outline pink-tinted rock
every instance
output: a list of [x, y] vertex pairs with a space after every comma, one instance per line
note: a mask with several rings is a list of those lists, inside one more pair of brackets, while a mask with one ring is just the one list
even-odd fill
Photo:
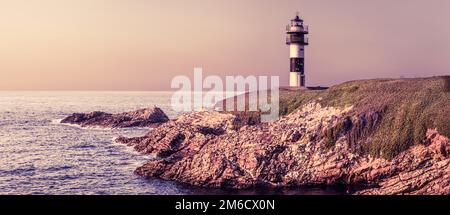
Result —
[[112, 114], [98, 111], [85, 114], [86, 113], [75, 113], [67, 117], [60, 122], [64, 123], [80, 125], [82, 127], [91, 127], [114, 128], [139, 127], [148, 127], [156, 125], [160, 123], [167, 122], [169, 119], [165, 113], [161, 109], [157, 107], [147, 108], [134, 111], [116, 114]]
[[376, 185], [377, 187], [360, 191], [355, 194], [450, 194], [449, 179], [450, 169], [450, 144], [448, 138], [441, 135], [435, 130], [428, 130], [426, 144], [415, 146], [399, 154], [391, 160], [382, 159], [356, 153], [351, 148], [351, 142], [346, 135], [333, 133], [337, 138], [336, 144], [331, 147], [326, 144], [326, 136], [321, 135], [344, 120], [344, 115], [352, 108], [342, 109], [330, 107], [322, 107], [316, 103], [311, 103], [302, 109], [275, 122], [239, 127], [234, 126], [235, 115], [212, 112], [200, 112], [182, 115], [176, 120], [171, 121], [151, 130], [144, 137], [132, 138], [120, 138], [116, 141], [130, 145], [140, 152], [154, 154], [160, 158], [149, 161], [134, 171], [139, 175], [177, 181], [205, 187], [249, 188], [257, 185], [280, 186], [355, 184]]

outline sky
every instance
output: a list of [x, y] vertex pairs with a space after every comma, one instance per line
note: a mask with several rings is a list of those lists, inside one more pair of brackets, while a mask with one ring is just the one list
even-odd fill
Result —
[[310, 31], [310, 44], [306, 49], [306, 79], [309, 86], [328, 86], [351, 80], [377, 78], [421, 77], [450, 74], [450, 1], [445, 0], [229, 0], [23, 0], [0, 0], [0, 90], [170, 90], [171, 79], [178, 75], [192, 76], [194, 67], [202, 67], [205, 75], [218, 75], [223, 77], [227, 75], [280, 75], [281, 85], [287, 85], [289, 73], [289, 50], [285, 42], [285, 27], [298, 10]]

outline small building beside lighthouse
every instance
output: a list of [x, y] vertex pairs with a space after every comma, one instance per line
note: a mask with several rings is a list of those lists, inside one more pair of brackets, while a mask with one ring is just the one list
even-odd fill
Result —
[[302, 20], [297, 13], [296, 18], [292, 19], [290, 23], [286, 28], [287, 37], [286, 38], [286, 44], [289, 45], [290, 53], [290, 65], [289, 86], [293, 88], [302, 88], [306, 87], [305, 66], [305, 46], [309, 45], [307, 36], [308, 32], [308, 26], [304, 25]]

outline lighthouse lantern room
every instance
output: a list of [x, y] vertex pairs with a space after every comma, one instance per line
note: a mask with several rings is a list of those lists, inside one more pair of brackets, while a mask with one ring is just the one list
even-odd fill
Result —
[[296, 88], [300, 88], [305, 87], [305, 46], [309, 45], [308, 40], [307, 34], [309, 33], [308, 26], [304, 25], [302, 20], [297, 12], [296, 18], [292, 19], [290, 24], [286, 27], [287, 35], [286, 40], [286, 44], [289, 45], [290, 51], [290, 79], [289, 83], [290, 87]]

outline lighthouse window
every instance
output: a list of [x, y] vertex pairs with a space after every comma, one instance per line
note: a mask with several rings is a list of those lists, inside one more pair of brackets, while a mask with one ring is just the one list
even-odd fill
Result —
[[292, 58], [291, 61], [291, 71], [294, 72], [300, 72], [302, 71], [303, 63], [302, 59], [298, 58]]

